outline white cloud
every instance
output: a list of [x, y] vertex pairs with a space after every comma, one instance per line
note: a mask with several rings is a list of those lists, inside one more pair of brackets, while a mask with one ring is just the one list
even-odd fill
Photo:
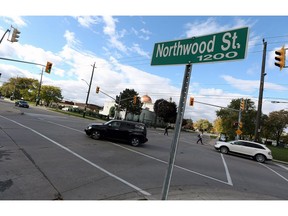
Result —
[[80, 25], [86, 28], [90, 28], [91, 26], [99, 23], [100, 22], [100, 18], [92, 16], [78, 16], [80, 17], [76, 17], [76, 18]]
[[215, 18], [208, 18], [206, 21], [202, 22], [194, 21], [196, 22], [191, 23], [187, 23], [185, 27], [187, 29], [186, 33], [186, 37], [200, 36], [217, 32], [220, 32], [228, 29], [230, 28], [226, 25], [222, 25], [218, 24]]
[[27, 25], [27, 24], [23, 18], [19, 16], [6, 16], [4, 19], [4, 20], [7, 24], [12, 25], [12, 26], [17, 28], [18, 27], [28, 26]]
[[70, 30], [66, 30], [64, 36], [64, 37], [66, 40], [67, 44], [71, 46], [73, 45], [80, 44], [80, 43], [75, 37], [75, 36], [74, 32], [68, 31]]
[[105, 25], [103, 29], [103, 33], [109, 36], [109, 38], [110, 46], [111, 46], [123, 52], [125, 52], [127, 51], [127, 47], [119, 40], [120, 37], [124, 37], [123, 36], [122, 34], [119, 35], [116, 31], [116, 22], [118, 22], [118, 20], [113, 18], [112, 16], [103, 16], [103, 20]]
[[[227, 75], [223, 75], [222, 78], [232, 86], [242, 91], [248, 92], [252, 92], [259, 89], [259, 84], [260, 86], [259, 80], [245, 80], [233, 78], [232, 76]], [[288, 89], [288, 88], [285, 87], [277, 84], [266, 82], [264, 84], [264, 88], [266, 89], [278, 91], [287, 91]]]
[[141, 49], [139, 44], [134, 43], [131, 49], [133, 51], [142, 56], [144, 56], [148, 58], [150, 58], [149, 53], [144, 51], [145, 50]]
[[208, 88], [210, 89], [200, 89], [199, 94], [202, 95], [206, 95], [210, 96], [208, 95], [215, 96], [220, 96], [224, 94], [222, 93], [224, 93], [222, 89]]

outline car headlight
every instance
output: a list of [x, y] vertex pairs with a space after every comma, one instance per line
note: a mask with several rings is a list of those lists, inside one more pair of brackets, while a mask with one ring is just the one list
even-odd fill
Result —
[[92, 129], [92, 126], [88, 126], [87, 128], [88, 130]]

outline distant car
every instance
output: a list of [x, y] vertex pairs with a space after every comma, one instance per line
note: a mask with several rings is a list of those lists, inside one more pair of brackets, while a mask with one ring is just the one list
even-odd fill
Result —
[[267, 160], [271, 160], [273, 159], [272, 154], [270, 149], [265, 146], [265, 145], [250, 141], [242, 140], [236, 140], [227, 142], [217, 141], [214, 146], [217, 151], [218, 149], [221, 153], [226, 154], [230, 152], [239, 154], [249, 156], [256, 160], [258, 162], [264, 163]]
[[29, 108], [29, 106], [28, 102], [23, 100], [20, 100], [15, 102], [15, 106], [27, 108]]
[[137, 122], [118, 120], [112, 120], [105, 123], [93, 123], [88, 125], [84, 130], [89, 137], [96, 139], [102, 139], [115, 140], [129, 143], [133, 146], [139, 146], [139, 145], [148, 141], [147, 137], [147, 129], [145, 125], [145, 124]]

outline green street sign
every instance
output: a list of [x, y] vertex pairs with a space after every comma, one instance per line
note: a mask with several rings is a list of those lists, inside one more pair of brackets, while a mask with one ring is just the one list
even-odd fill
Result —
[[153, 54], [151, 62], [151, 65], [167, 65], [195, 63], [204, 63], [222, 61], [226, 61], [244, 59], [246, 55], [246, 50], [248, 42], [248, 27], [244, 27], [242, 28], [236, 29], [224, 32], [203, 36], [189, 38], [187, 39], [156, 43], [154, 46]]

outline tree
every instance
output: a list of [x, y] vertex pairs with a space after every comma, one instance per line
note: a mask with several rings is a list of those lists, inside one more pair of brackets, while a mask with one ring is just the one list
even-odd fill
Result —
[[287, 127], [288, 121], [288, 111], [282, 110], [278, 111], [276, 111], [269, 113], [268, 120], [266, 121], [266, 125], [265, 127], [270, 129], [271, 133], [271, 137], [272, 139], [276, 139], [278, 145], [282, 134], [283, 134], [284, 129]]
[[39, 84], [38, 80], [30, 78], [24, 78], [19, 77], [15, 78], [10, 78], [8, 82], [4, 83], [2, 87], [1, 88], [1, 94], [5, 96], [6, 97], [12, 97], [15, 99], [20, 99], [22, 98], [29, 101], [35, 101], [38, 90]]
[[[251, 140], [254, 135], [257, 112], [255, 108], [254, 102], [249, 99], [246, 99], [245, 102], [246, 103], [245, 107], [246, 107], [244, 111], [242, 111], [242, 115], [241, 120], [243, 126], [241, 130], [242, 131], [242, 135], [240, 136], [248, 136]], [[230, 138], [228, 139], [234, 139], [236, 135], [236, 132], [237, 128], [233, 126], [238, 120], [239, 112], [231, 110], [225, 108], [221, 108], [220, 110], [216, 112], [217, 117], [221, 118], [223, 131], [222, 132], [228, 134], [226, 135]], [[240, 105], [242, 98], [238, 98], [240, 99], [233, 99], [227, 107], [228, 108], [230, 108], [238, 110], [240, 109]]]
[[182, 127], [185, 129], [194, 130], [194, 126], [193, 121], [192, 119], [183, 119], [182, 123]]
[[58, 87], [51, 86], [47, 85], [43, 85], [41, 88], [41, 91], [40, 96], [42, 100], [43, 100], [46, 106], [50, 106], [52, 102], [58, 103], [59, 102], [63, 99], [61, 92], [61, 89]]
[[201, 119], [197, 121], [196, 121], [194, 125], [195, 125], [195, 129], [196, 128], [200, 131], [210, 131], [213, 127], [213, 125], [206, 119]]
[[[137, 115], [141, 115], [140, 114], [142, 110], [143, 103], [141, 103], [140, 97], [139, 97], [137, 92], [133, 89], [125, 89], [124, 91], [120, 93], [120, 96], [117, 95], [116, 98], [116, 109], [119, 110], [126, 110], [125, 119], [126, 119], [127, 114], [130, 113]], [[134, 96], [136, 96], [136, 104], [133, 103]]]
[[214, 119], [213, 125], [214, 131], [219, 134], [223, 132], [222, 121], [222, 120], [219, 116], [215, 121]]
[[163, 99], [157, 99], [154, 105], [154, 111], [157, 116], [163, 118], [163, 119], [165, 122], [174, 123], [176, 122], [177, 112], [177, 107], [175, 103], [176, 102], [168, 102], [167, 100]]
[[109, 111], [109, 117], [114, 117], [115, 115], [115, 106], [112, 106]]

